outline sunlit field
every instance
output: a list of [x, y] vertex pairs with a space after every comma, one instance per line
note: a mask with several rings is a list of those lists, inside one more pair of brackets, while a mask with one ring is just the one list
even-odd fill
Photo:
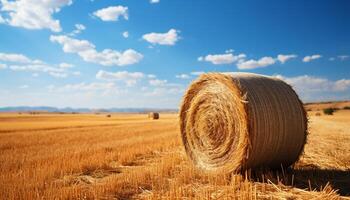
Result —
[[195, 169], [187, 158], [181, 142], [178, 124], [177, 114], [160, 114], [160, 120], [149, 120], [146, 114], [111, 114], [111, 118], [104, 114], [25, 114], [13, 113], [0, 114], [0, 199], [7, 199], [272, 199], [330, 199], [347, 198], [350, 194], [350, 110], [339, 110], [331, 116], [322, 115], [316, 117], [316, 111], [309, 111], [310, 131], [308, 141], [303, 154], [299, 161], [293, 166], [287, 169], [282, 167], [277, 171], [268, 170], [248, 171], [241, 174], [221, 175], [208, 175]]

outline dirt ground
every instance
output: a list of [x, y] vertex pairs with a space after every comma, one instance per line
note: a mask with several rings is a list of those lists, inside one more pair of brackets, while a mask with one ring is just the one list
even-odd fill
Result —
[[304, 154], [296, 164], [290, 168], [277, 171], [266, 170], [262, 171], [248, 171], [244, 174], [219, 175], [215, 176], [203, 174], [195, 169], [187, 158], [181, 143], [176, 114], [160, 114], [160, 120], [149, 120], [146, 114], [111, 114], [111, 118], [103, 114], [38, 114], [34, 115], [13, 113], [0, 114], [0, 199], [313, 199], [350, 199], [350, 110], [337, 110], [333, 116], [322, 115], [316, 117], [316, 111], [309, 112], [310, 132]]

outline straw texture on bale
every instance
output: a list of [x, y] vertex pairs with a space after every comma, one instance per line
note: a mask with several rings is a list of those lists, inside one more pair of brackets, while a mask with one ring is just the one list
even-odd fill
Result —
[[154, 119], [159, 119], [159, 113], [155, 112], [150, 112], [148, 116], [149, 118]]
[[247, 169], [261, 167], [268, 167], [275, 168], [286, 167], [294, 163], [299, 157], [306, 142], [307, 130], [307, 117], [302, 103], [292, 88], [284, 82], [276, 78], [247, 73], [232, 73], [228, 74], [216, 73], [210, 73], [202, 75], [191, 84], [184, 96], [180, 111], [180, 126], [182, 139], [186, 152], [195, 165], [201, 169], [209, 172], [222, 173], [238, 172]]

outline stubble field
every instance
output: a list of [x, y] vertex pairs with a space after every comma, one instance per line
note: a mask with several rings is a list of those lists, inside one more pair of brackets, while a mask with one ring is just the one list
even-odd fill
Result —
[[304, 153], [299, 161], [290, 168], [277, 171], [263, 170], [246, 172], [241, 175], [207, 175], [195, 169], [187, 158], [181, 143], [177, 114], [160, 114], [160, 120], [149, 120], [146, 114], [111, 114], [111, 116], [90, 114], [39, 114], [35, 115], [14, 113], [0, 114], [0, 199], [7, 199], [312, 199], [350, 199], [350, 154], [350, 110], [339, 110], [332, 116], [315, 116], [315, 111], [309, 112], [310, 124], [310, 133]]

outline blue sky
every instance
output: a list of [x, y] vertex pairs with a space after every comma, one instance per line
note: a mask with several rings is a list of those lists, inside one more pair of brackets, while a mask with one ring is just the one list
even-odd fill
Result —
[[0, 1], [0, 106], [41, 106], [105, 108], [114, 107], [144, 107], [177, 108], [187, 86], [200, 74], [206, 72], [251, 72], [279, 77], [293, 86], [305, 102], [350, 99], [350, 1], [314, 1], [279, 1], [237, 1], [223, 0], [217, 1], [201, 0], [196, 1], [176, 0], [117, 0], [113, 1], [101, 0], [63, 0], [57, 1], [35, 0]]

